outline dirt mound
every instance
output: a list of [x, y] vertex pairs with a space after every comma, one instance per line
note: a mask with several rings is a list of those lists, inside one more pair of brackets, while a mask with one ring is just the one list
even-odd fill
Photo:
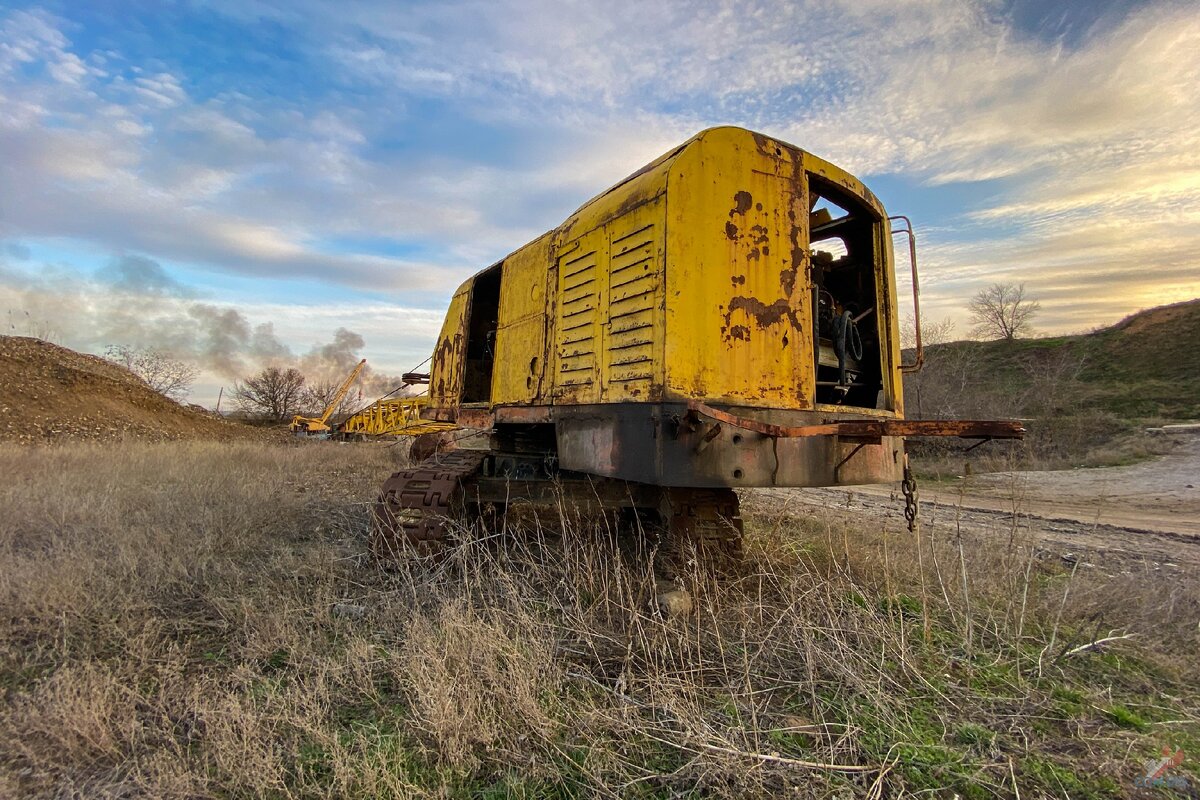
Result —
[[1130, 334], [1142, 333], [1161, 326], [1169, 326], [1200, 315], [1200, 298], [1191, 300], [1141, 311], [1129, 316], [1112, 326], [1112, 330], [1118, 330]]
[[0, 336], [0, 440], [36, 443], [59, 439], [101, 440], [128, 437], [153, 440], [258, 438], [269, 434], [180, 405], [151, 389], [140, 379], [122, 367], [95, 356], [83, 354], [33, 338]]

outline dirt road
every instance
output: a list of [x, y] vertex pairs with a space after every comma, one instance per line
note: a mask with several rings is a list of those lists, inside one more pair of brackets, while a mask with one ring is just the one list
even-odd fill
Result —
[[[921, 487], [922, 517], [932, 526], [955, 525], [976, 533], [1007, 535], [1014, 530], [1032, 536], [1041, 546], [1069, 559], [1082, 558], [1088, 563], [1113, 567], [1133, 561], [1171, 569], [1193, 569], [1200, 565], [1200, 436], [1179, 437], [1170, 455], [1132, 466], [1060, 471], [1032, 471], [978, 475], [940, 484], [926, 483]], [[781, 496], [798, 509], [811, 513], [814, 507], [826, 509], [825, 513], [866, 515], [884, 524], [903, 524], [899, 488], [891, 485], [823, 489], [767, 490], [767, 494]]]

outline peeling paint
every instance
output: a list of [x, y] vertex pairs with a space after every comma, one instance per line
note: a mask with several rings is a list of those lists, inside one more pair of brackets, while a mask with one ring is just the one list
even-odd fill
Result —
[[779, 275], [781, 288], [785, 297], [791, 297], [794, 291], [798, 269], [794, 264], [792, 267], [782, 270]]
[[[743, 190], [735, 193], [734, 198], [735, 205], [730, 214], [731, 219], [734, 214], [743, 215], [749, 210], [754, 201], [752, 195], [748, 192]], [[761, 210], [761, 203], [759, 207]]]
[[722, 331], [726, 342], [733, 338], [733, 329], [741, 326], [732, 326], [731, 321], [734, 312], [741, 311], [754, 320], [760, 329], [765, 329], [786, 320], [792, 328], [798, 331], [802, 331], [802, 324], [787, 298], [782, 298], [768, 305], [753, 297], [738, 296], [731, 298], [728, 309], [724, 313], [724, 324]]

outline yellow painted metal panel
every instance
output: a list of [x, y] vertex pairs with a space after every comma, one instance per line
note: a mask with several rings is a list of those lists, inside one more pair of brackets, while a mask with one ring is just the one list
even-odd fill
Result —
[[[508, 257], [503, 268], [496, 363], [492, 378], [492, 405], [563, 404], [695, 398], [741, 405], [795, 409], [814, 409], [812, 290], [810, 272], [808, 171], [842, 187], [883, 217], [880, 202], [853, 176], [790, 145], [738, 128], [714, 128], [703, 132], [584, 205], [562, 225]], [[432, 391], [434, 407], [457, 406], [470, 281], [455, 295], [435, 354]], [[899, 351], [890, 242], [885, 224], [880, 225], [875, 292], [882, 308], [884, 405], [899, 410]]]
[[547, 286], [550, 270], [550, 255], [551, 237], [547, 234], [506, 258], [503, 267], [496, 350], [491, 397], [493, 405], [529, 404], [538, 401], [543, 396], [543, 378], [546, 368], [546, 332], [548, 325], [547, 300]]
[[604, 288], [608, 258], [608, 244], [604, 229], [600, 228], [584, 234], [560, 250], [556, 265], [557, 289], [555, 316], [555, 360], [553, 402], [594, 403], [599, 401], [600, 371], [603, 332], [601, 304], [606, 300]]
[[879, 228], [880, 241], [878, 246], [882, 255], [883, 268], [876, 271], [878, 309], [885, 317], [880, 327], [880, 334], [883, 339], [881, 373], [884, 395], [883, 407], [894, 411], [897, 416], [904, 416], [902, 381], [900, 366], [902, 362], [894, 265], [890, 225], [885, 218]]
[[453, 296], [432, 358], [430, 384], [431, 405], [438, 407], [455, 407], [460, 404], [466, 341], [466, 318], [470, 302], [473, 279], [463, 284]]
[[607, 224], [608, 246], [606, 319], [604, 323], [602, 393], [603, 402], [656, 399], [661, 396], [662, 380], [663, 324], [664, 204], [661, 196], [652, 201], [640, 204]]
[[661, 394], [664, 216], [661, 195], [635, 204], [617, 215], [607, 215], [607, 222], [562, 246], [556, 267], [554, 403], [612, 402], [653, 399]]
[[668, 184], [666, 344], [666, 376], [668, 397], [702, 398], [745, 405], [796, 409], [811, 408], [813, 393], [813, 342], [807, 244], [808, 207], [798, 150], [755, 134], [732, 128], [717, 128], [700, 135], [672, 163]]

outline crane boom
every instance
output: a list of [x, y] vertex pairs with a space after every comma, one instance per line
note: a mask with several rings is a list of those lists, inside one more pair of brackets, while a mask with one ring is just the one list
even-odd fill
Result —
[[358, 364], [339, 388], [333, 399], [319, 419], [322, 424], [326, 423], [328, 419], [343, 400], [354, 382], [366, 364], [366, 360], [364, 357]]
[[329, 433], [331, 429], [326, 423], [335, 410], [341, 403], [366, 364], [366, 359], [362, 359], [338, 389], [331, 401], [320, 417], [316, 418], [309, 418], [298, 415], [294, 417], [290, 426], [292, 431], [297, 434]]

